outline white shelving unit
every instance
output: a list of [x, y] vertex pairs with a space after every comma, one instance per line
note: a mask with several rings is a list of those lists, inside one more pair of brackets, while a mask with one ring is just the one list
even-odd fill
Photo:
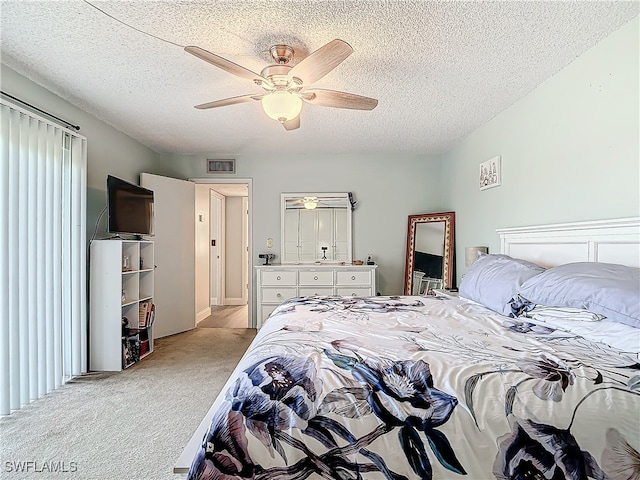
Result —
[[[119, 371], [137, 362], [153, 352], [153, 324], [147, 325], [147, 319], [140, 315], [141, 306], [153, 304], [154, 286], [154, 245], [152, 241], [138, 240], [109, 239], [93, 241], [91, 245], [90, 274], [90, 370]], [[128, 330], [123, 327], [123, 318], [128, 319]]]

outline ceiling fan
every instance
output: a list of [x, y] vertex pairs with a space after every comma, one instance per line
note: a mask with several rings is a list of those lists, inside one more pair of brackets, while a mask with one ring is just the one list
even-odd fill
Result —
[[185, 51], [230, 73], [253, 82], [264, 89], [265, 93], [249, 94], [196, 105], [197, 109], [208, 109], [260, 100], [265, 113], [282, 124], [286, 130], [293, 130], [300, 127], [300, 114], [303, 102], [321, 106], [362, 110], [371, 110], [379, 104], [376, 99], [345, 92], [307, 87], [326, 75], [348, 57], [354, 51], [349, 44], [339, 39], [335, 39], [312, 53], [293, 67], [288, 64], [294, 56], [294, 48], [281, 44], [272, 46], [269, 51], [276, 64], [266, 66], [259, 74], [215, 54], [196, 46], [185, 46]]

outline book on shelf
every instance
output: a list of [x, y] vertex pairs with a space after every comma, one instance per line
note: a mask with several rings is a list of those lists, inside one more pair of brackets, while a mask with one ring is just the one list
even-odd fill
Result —
[[155, 305], [149, 300], [147, 300], [139, 303], [139, 321], [138, 328], [145, 328], [151, 326], [154, 320], [155, 314]]
[[123, 342], [122, 349], [122, 367], [127, 368], [135, 363], [140, 360], [140, 341], [138, 335], [133, 335], [131, 336], [123, 337], [122, 342]]
[[148, 315], [146, 326], [148, 327], [152, 326], [153, 323], [155, 318], [155, 304], [151, 303], [151, 306], [150, 311]]
[[149, 308], [149, 302], [147, 301], [143, 301], [139, 303], [139, 319], [138, 326], [141, 327], [145, 327], [146, 325], [146, 321], [147, 313]]

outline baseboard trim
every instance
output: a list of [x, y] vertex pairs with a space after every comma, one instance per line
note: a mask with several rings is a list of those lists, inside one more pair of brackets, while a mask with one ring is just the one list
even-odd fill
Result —
[[225, 305], [244, 305], [248, 302], [244, 301], [241, 297], [238, 297], [234, 298], [225, 298], [224, 306]]
[[209, 306], [196, 314], [196, 323], [200, 322], [201, 321], [210, 316], [212, 311], [210, 306]]

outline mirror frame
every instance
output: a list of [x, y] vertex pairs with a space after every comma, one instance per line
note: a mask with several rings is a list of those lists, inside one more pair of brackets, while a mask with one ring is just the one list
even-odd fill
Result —
[[[287, 193], [281, 193], [281, 206], [280, 210], [281, 220], [281, 237], [280, 260], [280, 264], [316, 264], [319, 262], [323, 264], [337, 264], [344, 263], [351, 264], [353, 259], [353, 212], [355, 208], [355, 203], [352, 192], [326, 192], [322, 193], [296, 192], [291, 192]], [[284, 253], [285, 243], [285, 213], [287, 200], [292, 199], [299, 199], [306, 197], [315, 197], [320, 200], [324, 197], [334, 198], [340, 197], [345, 199], [346, 217], [347, 249], [347, 260], [325, 260], [312, 262], [294, 261], [286, 261]]]
[[416, 226], [421, 223], [444, 222], [444, 241], [443, 264], [443, 274], [442, 276], [444, 288], [452, 288], [454, 265], [454, 254], [455, 248], [454, 241], [455, 219], [455, 212], [442, 212], [436, 213], [409, 215], [408, 219], [407, 242], [404, 283], [404, 295], [412, 295], [413, 281], [413, 268], [415, 261], [415, 242]]

